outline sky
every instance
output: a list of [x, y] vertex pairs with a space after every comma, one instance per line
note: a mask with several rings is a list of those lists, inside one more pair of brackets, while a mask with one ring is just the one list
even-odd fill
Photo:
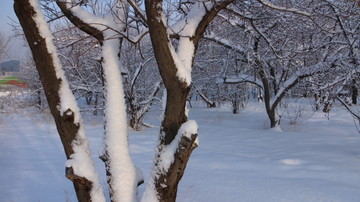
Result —
[[1, 0], [0, 9], [0, 32], [6, 36], [11, 38], [11, 40], [8, 47], [7, 54], [5, 58], [5, 60], [15, 59], [20, 60], [25, 60], [28, 54], [29, 54], [27, 50], [24, 46], [24, 41], [18, 37], [13, 37], [12, 27], [9, 25], [13, 20], [17, 22], [18, 22], [17, 18], [14, 12], [13, 5], [13, 0]]

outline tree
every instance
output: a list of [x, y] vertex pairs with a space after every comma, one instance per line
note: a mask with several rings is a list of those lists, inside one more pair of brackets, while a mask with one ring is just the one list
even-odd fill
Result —
[[128, 71], [123, 75], [124, 81], [124, 85], [128, 114], [129, 126], [138, 131], [144, 126], [148, 126], [143, 121], [145, 114], [151, 109], [152, 105], [158, 101], [158, 95], [162, 86], [160, 77], [156, 66], [156, 62], [154, 59], [149, 37], [145, 35], [142, 40], [135, 44], [131, 42], [124, 41], [122, 45], [122, 50], [121, 59]]
[[[93, 168], [87, 145], [86, 137], [83, 131], [83, 128], [75, 100], [69, 88], [54, 47], [51, 40], [51, 33], [48, 29], [39, 9], [36, 1], [15, 1], [14, 7], [23, 28], [34, 58], [47, 98], [50, 108], [55, 120], [59, 134], [62, 140], [67, 158], [67, 177], [74, 182], [76, 192], [79, 201], [105, 201], [101, 186], [98, 183], [96, 172]], [[105, 84], [106, 108], [106, 123], [104, 153], [102, 157], [106, 165], [110, 190], [111, 201], [134, 201], [136, 197], [136, 187], [139, 180], [134, 166], [129, 155], [127, 139], [125, 103], [120, 75], [118, 58], [119, 46], [120, 42], [119, 38], [111, 38], [114, 34], [113, 30], [107, 30], [109, 22], [112, 25], [114, 21], [119, 21], [118, 27], [114, 30], [123, 29], [124, 5], [120, 2], [116, 2], [119, 15], [107, 21], [100, 17], [92, 19], [96, 26], [94, 27], [89, 26], [85, 27], [86, 23], [75, 15], [81, 13], [86, 15], [86, 11], [82, 10], [79, 5], [61, 1], [57, 3], [68, 17], [74, 21], [73, 23], [77, 25], [81, 24], [83, 29], [88, 33], [93, 33], [103, 46], [102, 51]], [[90, 169], [80, 168], [83, 166]], [[66, 105], [70, 103], [70, 107]], [[83, 173], [84, 170], [88, 172]]]
[[[190, 88], [192, 63], [199, 41], [207, 26], [220, 10], [228, 5], [232, 1], [216, 2], [192, 2], [181, 3], [182, 16], [172, 27], [172, 31], [168, 30], [167, 21], [159, 20], [164, 14], [162, 7], [163, 1], [145, 1], [146, 19], [134, 2], [129, 1], [135, 12], [149, 28], [150, 35], [155, 55], [164, 84], [167, 90], [167, 97], [165, 115], [162, 124], [159, 143], [154, 166], [154, 174], [149, 181], [143, 197], [144, 201], [152, 200], [157, 201], [175, 201], [178, 184], [182, 176], [191, 153], [197, 145], [197, 127], [196, 122], [187, 120], [185, 105]], [[75, 2], [69, 1], [56, 1], [63, 14], [76, 26], [86, 33], [98, 40], [102, 48], [101, 61], [103, 70], [105, 98], [105, 125], [104, 150], [101, 157], [105, 163], [111, 201], [136, 201], [136, 186], [142, 181], [129, 155], [124, 91], [121, 79], [119, 56], [121, 53], [120, 49], [123, 39], [134, 41], [129, 35], [127, 23], [128, 6], [125, 1], [115, 1], [111, 3], [105, 17], [93, 15], [82, 7], [90, 2]], [[78, 108], [64, 73], [54, 46], [52, 42], [52, 35], [40, 11], [37, 1], [25, 1], [15, 0], [14, 7], [32, 52], [48, 102], [64, 147], [67, 160], [67, 177], [73, 181], [77, 195], [79, 201], [104, 201], [104, 196], [92, 163]], [[82, 165], [91, 169], [81, 169]], [[177, 44], [177, 50], [172, 46]], [[84, 174], [83, 170], [89, 171]], [[128, 18], [135, 19], [136, 16]]]
[[65, 73], [69, 81], [71, 90], [73, 91], [77, 100], [85, 100], [87, 105], [85, 106], [81, 106], [81, 111], [89, 111], [96, 115], [99, 111], [103, 111], [104, 105], [103, 96], [104, 98], [103, 90], [104, 82], [102, 72], [103, 72], [100, 60], [101, 58], [101, 47], [97, 40], [83, 32], [69, 22], [64, 20], [55, 24], [53, 20], [54, 37], [55, 37], [54, 43], [58, 50], [61, 63], [64, 67]]
[[10, 41], [10, 38], [6, 38], [1, 32], [0, 34], [0, 62], [3, 58], [4, 59], [7, 49], [7, 47]]
[[124, 1], [114, 1], [109, 6], [111, 9], [106, 13], [106, 17], [96, 16], [91, 14], [81, 7], [82, 3], [57, 1], [57, 4], [65, 15], [72, 23], [83, 31], [96, 38], [102, 46], [102, 64], [104, 81], [105, 101], [105, 125], [104, 150], [101, 158], [105, 163], [108, 183], [110, 191], [110, 197], [112, 201], [136, 201], [137, 186], [141, 180], [129, 154], [127, 131], [126, 110], [124, 91], [120, 71], [121, 65], [119, 59], [121, 43], [123, 39], [122, 35], [126, 30], [126, 15], [128, 7]]
[[71, 92], [63, 71], [62, 70], [53, 44], [51, 41], [51, 35], [44, 18], [36, 2], [32, 1], [27, 1], [15, 0], [14, 7], [16, 14], [23, 29], [33, 55], [36, 66], [40, 75], [40, 79], [44, 88], [50, 109], [55, 121], [68, 161], [66, 169], [66, 176], [73, 182], [77, 195], [79, 201], [89, 201], [92, 199], [99, 201], [105, 201], [95, 168], [92, 162], [89, 150], [88, 145], [79, 111], [75, 103], [75, 99]]
[[[232, 75], [223, 75], [224, 83], [249, 83], [261, 88], [264, 94], [264, 102], [267, 114], [269, 118], [271, 128], [278, 126], [281, 118], [278, 112], [278, 107], [285, 95], [292, 90], [305, 79], [309, 77], [324, 71], [328, 71], [328, 65], [334, 63], [334, 58], [329, 57], [333, 45], [326, 40], [327, 35], [322, 32], [318, 27], [318, 22], [314, 22], [311, 14], [313, 7], [308, 8], [295, 2], [289, 1], [284, 2], [280, 1], [271, 3], [267, 1], [255, 0], [254, 1], [238, 2], [226, 9], [228, 14], [222, 16], [224, 26], [227, 26], [230, 31], [228, 35], [221, 32], [222, 36], [215, 34], [215, 31], [208, 34], [205, 39], [215, 42], [237, 53], [237, 60], [243, 71], [234, 71]], [[276, 6], [287, 4], [287, 7]], [[237, 40], [240, 38], [245, 38], [248, 40]], [[302, 22], [300, 27], [298, 22]]]
[[[167, 98], [164, 119], [161, 125], [161, 129], [153, 173], [152, 179], [149, 182], [143, 198], [156, 201], [156, 197], [160, 201], [175, 202], [178, 183], [183, 175], [187, 162], [192, 152], [197, 146], [197, 126], [195, 121], [189, 121], [185, 107], [190, 88], [191, 80], [191, 70], [193, 65], [193, 61], [199, 41], [204, 33], [206, 28], [220, 10], [226, 7], [232, 1], [212, 1], [204, 2], [198, 1], [180, 2], [178, 5], [184, 13], [179, 13], [179, 20], [171, 20], [175, 15], [166, 15], [164, 8], [165, 1], [160, 0], [146, 0], [145, 4], [148, 27], [155, 56], [161, 76], [167, 91]], [[173, 160], [169, 163], [163, 159], [170, 155]]]

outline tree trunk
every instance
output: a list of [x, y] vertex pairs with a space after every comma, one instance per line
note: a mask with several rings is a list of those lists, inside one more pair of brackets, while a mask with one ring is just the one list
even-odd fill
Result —
[[[149, 28], [153, 49], [164, 84], [167, 90], [167, 99], [164, 119], [161, 126], [160, 139], [158, 147], [158, 154], [160, 154], [163, 147], [170, 144], [175, 138], [181, 125], [188, 120], [185, 111], [186, 102], [190, 87], [184, 83], [180, 82], [176, 75], [177, 69], [168, 45], [169, 41], [165, 25], [155, 19], [160, 18], [160, 16], [156, 7], [158, 2], [148, 0], [150, 1], [146, 1], [146, 10], [148, 18]], [[197, 134], [194, 134], [194, 138], [190, 140], [185, 137], [180, 140], [178, 150], [174, 155], [174, 161], [166, 172], [162, 172], [158, 166], [160, 159], [156, 159], [155, 162], [154, 172], [156, 172], [153, 183], [157, 193], [156, 194], [160, 202], [175, 202], [176, 198], [178, 184], [184, 173], [185, 167], [193, 149], [195, 149], [192, 143], [196, 140]]]
[[[192, 134], [190, 139], [184, 136], [183, 135], [179, 143], [178, 148], [174, 156], [174, 161], [169, 168], [165, 174], [159, 170], [160, 175], [155, 179], [155, 185], [160, 202], [175, 202], [176, 200], [178, 183], [179, 183], [183, 175], [188, 161], [192, 152], [197, 146], [195, 142], [198, 134]], [[185, 113], [185, 109], [186, 99], [189, 92], [190, 88], [181, 88], [179, 86], [178, 90], [174, 89], [168, 89], [167, 96], [167, 100], [165, 112], [165, 116], [161, 127], [160, 144], [158, 148], [160, 154], [164, 145], [169, 145], [174, 139], [176, 135], [180, 135], [178, 131], [182, 124], [187, 121], [187, 117]], [[156, 162], [157, 165], [161, 162]]]
[[206, 103], [208, 109], [209, 108], [214, 108], [216, 107], [216, 103], [215, 102], [210, 100], [201, 92], [199, 91], [201, 90], [196, 89], [196, 91], [199, 95], [202, 100]]
[[176, 202], [177, 191], [178, 185], [183, 175], [188, 161], [190, 157], [192, 152], [197, 146], [195, 142], [197, 138], [198, 134], [192, 134], [190, 139], [184, 136], [180, 140], [177, 152], [175, 153], [174, 160], [167, 172], [167, 173], [159, 175], [154, 182], [158, 196], [159, 202]]
[[38, 99], [37, 104], [39, 109], [42, 109], [42, 102], [41, 95], [41, 91], [39, 88], [37, 91], [37, 101]]
[[272, 111], [268, 112], [268, 116], [270, 120], [270, 127], [273, 128], [277, 127], [280, 123], [280, 120], [276, 113], [276, 110], [270, 110]]
[[[60, 102], [59, 90], [63, 81], [57, 77], [53, 59], [47, 48], [47, 41], [40, 35], [40, 31], [34, 18], [37, 14], [31, 4], [26, 0], [14, 0], [14, 9], [16, 14], [23, 29], [26, 38], [30, 47], [40, 78], [51, 112], [55, 120], [56, 126], [68, 160], [74, 152], [72, 145], [73, 140], [75, 139], [79, 129], [79, 124], [74, 123], [74, 113], [69, 109], [62, 115], [57, 107]], [[84, 178], [76, 176], [71, 168], [69, 168], [66, 173], [68, 178], [73, 181], [78, 201], [83, 202], [87, 202], [91, 201], [90, 192], [92, 188], [92, 182]]]
[[356, 85], [356, 81], [357, 80], [353, 79], [351, 90], [352, 102], [352, 104], [356, 105], [357, 104], [358, 90]]
[[[186, 102], [190, 89], [190, 85], [189, 81], [181, 81], [177, 75], [178, 68], [181, 68], [175, 62], [174, 55], [176, 51], [172, 48], [167, 26], [163, 20], [164, 16], [164, 11], [162, 10], [163, 0], [146, 0], [145, 3], [148, 26], [151, 40], [155, 56], [162, 79], [167, 90], [167, 99], [164, 119], [161, 126], [161, 132], [158, 148], [158, 157], [155, 161], [153, 183], [158, 200], [162, 202], [175, 202], [178, 184], [183, 175], [188, 160], [192, 152], [197, 146], [197, 134], [178, 134], [179, 128], [187, 121], [186, 106]], [[215, 3], [211, 9], [205, 8], [206, 14], [202, 16], [200, 21], [197, 25], [193, 36], [180, 36], [180, 40], [189, 37], [193, 50], [192, 54], [187, 56], [192, 62], [198, 46], [198, 43], [208, 25], [214, 18], [221, 9], [226, 7], [232, 1], [223, 1]], [[159, 165], [161, 158], [161, 151], [170, 144], [177, 144], [177, 149], [174, 154], [174, 160], [168, 169], [164, 171]], [[180, 138], [178, 143], [173, 141], [177, 136]], [[191, 68], [192, 64], [191, 65], [187, 68]]]
[[99, 104], [98, 101], [99, 97], [98, 99], [99, 96], [97, 92], [95, 95], [94, 108], [93, 115], [97, 115], [98, 113]]
[[239, 107], [240, 105], [237, 93], [236, 94], [235, 92], [234, 97], [232, 100], [232, 113], [235, 114], [239, 114]]

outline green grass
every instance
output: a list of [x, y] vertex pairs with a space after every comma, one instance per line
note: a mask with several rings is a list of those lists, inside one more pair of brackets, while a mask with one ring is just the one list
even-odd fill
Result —
[[22, 82], [19, 78], [15, 77], [5, 77], [5, 78], [0, 80], [0, 84], [3, 83], [7, 82], [11, 80], [15, 80], [21, 82]]

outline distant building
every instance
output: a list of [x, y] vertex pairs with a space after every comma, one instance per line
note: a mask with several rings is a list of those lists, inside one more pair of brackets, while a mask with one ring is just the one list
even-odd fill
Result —
[[19, 73], [20, 71], [20, 62], [17, 60], [8, 60], [8, 61], [0, 63], [0, 69], [1, 75], [15, 75]]

